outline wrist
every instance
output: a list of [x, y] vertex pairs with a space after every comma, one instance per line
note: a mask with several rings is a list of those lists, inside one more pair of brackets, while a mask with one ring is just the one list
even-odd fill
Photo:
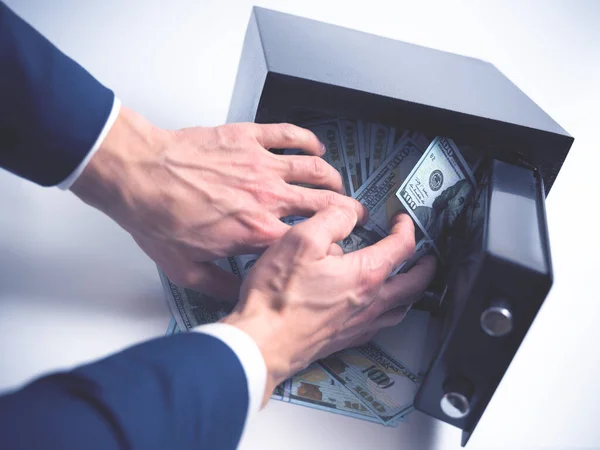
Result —
[[285, 343], [284, 329], [280, 318], [274, 313], [268, 310], [250, 312], [246, 310], [241, 312], [235, 311], [220, 321], [231, 325], [243, 331], [255, 341], [263, 357], [267, 370], [266, 385], [263, 406], [268, 400], [277, 386], [300, 369], [294, 361], [292, 348]]
[[158, 154], [168, 132], [155, 127], [143, 117], [130, 109], [121, 107], [117, 118], [101, 145], [79, 177], [70, 188], [73, 193], [85, 202], [105, 213], [127, 228], [119, 219], [123, 214], [123, 209], [130, 209], [135, 200], [132, 189], [138, 187], [134, 181], [144, 166], [144, 162]]

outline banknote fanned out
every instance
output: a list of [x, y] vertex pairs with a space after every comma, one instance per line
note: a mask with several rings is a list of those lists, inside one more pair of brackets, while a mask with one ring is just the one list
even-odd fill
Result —
[[460, 153], [458, 148], [450, 138], [436, 137], [418, 162], [396, 192], [396, 196], [404, 206], [427, 239], [433, 242], [439, 256], [443, 256], [447, 248], [446, 241], [454, 226], [465, 207], [470, 203], [475, 187], [475, 180], [468, 165]]
[[326, 147], [326, 152], [323, 158], [341, 174], [345, 192], [350, 195], [353, 191], [349, 174], [347, 162], [346, 163], [338, 121], [331, 118], [331, 120], [312, 122], [303, 126], [312, 131], [317, 137]]
[[[301, 115], [303, 122], [294, 122], [311, 130], [326, 147], [324, 159], [340, 173], [345, 190], [369, 210], [369, 221], [362, 227], [355, 227], [351, 234], [338, 243], [345, 254], [356, 251], [374, 244], [389, 234], [392, 216], [400, 212], [407, 212], [415, 222], [416, 251], [412, 258], [398, 267], [392, 274], [409, 270], [422, 256], [433, 252], [443, 261], [448, 234], [470, 198], [475, 184], [472, 173], [453, 140], [438, 137], [431, 142], [422, 132], [346, 118], [319, 117], [318, 113], [307, 111]], [[409, 310], [404, 320], [396, 327], [381, 331], [369, 345], [344, 350], [315, 363], [276, 387], [273, 399], [391, 426], [403, 421], [413, 409], [412, 403], [419, 381], [416, 374], [421, 371], [424, 335], [429, 318], [426, 312]], [[173, 318], [167, 331], [168, 335], [190, 330], [199, 325], [218, 321], [230, 313], [234, 306], [197, 291], [176, 286], [159, 270], [160, 277]], [[259, 260], [260, 255], [246, 254], [213, 260], [215, 265], [243, 280]], [[472, 168], [478, 166], [480, 152], [465, 145], [467, 159]], [[280, 220], [293, 227], [307, 219], [299, 216], [289, 216]], [[302, 149], [284, 149], [284, 155], [299, 155]], [[468, 219], [472, 221], [478, 215], [473, 208]]]
[[338, 122], [341, 138], [343, 152], [347, 167], [347, 172], [349, 175], [351, 183], [350, 186], [351, 189], [350, 196], [362, 185], [363, 181], [362, 164], [359, 149], [359, 138], [357, 121], [344, 119], [340, 119]]
[[353, 197], [365, 206], [369, 212], [369, 220], [365, 227], [376, 232], [383, 237], [389, 233], [389, 227], [392, 216], [403, 210], [402, 204], [395, 196], [396, 191], [422, 155], [422, 151], [416, 146], [412, 140], [407, 138], [401, 143], [396, 152], [389, 156], [363, 184]]
[[330, 356], [319, 361], [320, 365], [353, 394], [385, 424], [389, 424], [413, 409], [412, 402], [418, 386], [418, 377], [373, 344], [368, 344], [362, 347], [347, 349]]
[[[344, 253], [349, 253], [372, 245], [380, 240], [381, 236], [374, 232], [358, 226], [353, 229], [350, 235], [338, 243]], [[306, 220], [306, 218], [298, 216], [288, 216], [281, 219], [281, 220], [288, 225], [293, 226]]]
[[370, 124], [369, 133], [369, 144], [370, 164], [369, 169], [371, 174], [376, 170], [388, 154], [390, 154], [394, 146], [395, 130], [389, 126], [378, 124]]
[[[422, 151], [411, 138], [405, 137], [402, 141], [398, 142], [393, 153], [381, 163], [377, 169], [365, 182], [353, 197], [365, 206], [369, 211], [369, 220], [365, 226], [365, 228], [374, 232], [383, 238], [389, 234], [392, 217], [396, 214], [407, 211], [395, 194], [414, 166], [422, 156]], [[401, 271], [407, 271], [424, 255], [436, 250], [431, 240], [423, 234], [419, 228], [415, 227], [416, 252], [410, 260], [403, 263], [392, 273], [395, 274]]]
[[[159, 274], [167, 302], [175, 319], [180, 329], [188, 331], [194, 327], [202, 324], [215, 322], [227, 316], [233, 310], [233, 305], [214, 298], [206, 294], [189, 289], [180, 287], [171, 282], [165, 274], [159, 270]], [[230, 267], [229, 271], [235, 273]]]
[[313, 363], [306, 369], [291, 378], [288, 382], [283, 384], [283, 390], [290, 394], [287, 398], [290, 403], [304, 406], [308, 406], [330, 412], [334, 410], [336, 413], [369, 421], [378, 423], [382, 423], [380, 419], [351, 393], [317, 363]]

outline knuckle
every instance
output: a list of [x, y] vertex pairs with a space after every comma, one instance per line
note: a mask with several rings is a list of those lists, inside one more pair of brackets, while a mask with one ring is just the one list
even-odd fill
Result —
[[[330, 207], [339, 204], [336, 193], [329, 191], [321, 191], [321, 195], [322, 201], [324, 207]], [[343, 218], [343, 212], [338, 211], [342, 208], [331, 208], [333, 212], [331, 213], [334, 218], [340, 217], [338, 218]]]
[[327, 212], [328, 213], [330, 222], [335, 224], [348, 223], [355, 223], [357, 219], [356, 212], [350, 208], [337, 204], [337, 194], [329, 192], [324, 194], [324, 198], [323, 200], [324, 206], [328, 207]]
[[214, 128], [215, 139], [218, 147], [223, 148], [228, 147], [235, 138], [236, 134], [236, 125], [225, 125]]
[[[348, 218], [356, 221], [358, 217], [357, 212], [358, 208], [356, 206], [358, 202], [350, 197], [343, 195], [333, 191], [323, 191], [324, 201], [328, 206], [334, 206], [338, 208], [343, 210]], [[341, 184], [341, 178], [340, 181]]]
[[251, 244], [268, 244], [274, 241], [280, 237], [280, 233], [277, 227], [274, 225], [272, 217], [268, 214], [259, 214], [251, 220], [250, 229], [250, 234], [256, 241]]
[[248, 188], [252, 193], [257, 202], [263, 206], [272, 205], [280, 200], [280, 194], [277, 188], [271, 183], [259, 180], [249, 185]]
[[285, 143], [289, 143], [295, 141], [298, 133], [297, 132], [297, 127], [291, 124], [287, 123], [283, 123], [279, 124], [279, 129], [282, 139]]
[[[310, 161], [309, 168], [314, 178], [320, 180], [328, 178], [334, 176], [329, 169], [328, 165], [322, 158], [315, 156], [308, 157]], [[334, 172], [338, 175], [340, 173]]]
[[307, 168], [307, 164], [305, 160], [306, 159], [305, 155], [300, 157], [291, 157], [285, 160], [288, 165], [287, 169], [289, 173], [296, 175], [301, 175], [311, 168]]
[[367, 256], [363, 256], [361, 260], [361, 277], [367, 288], [373, 288], [381, 284], [385, 279], [387, 275], [386, 265], [373, 257], [368, 253]]
[[220, 147], [228, 147], [243, 144], [247, 144], [249, 140], [254, 139], [254, 134], [252, 130], [252, 124], [240, 123], [236, 123], [234, 124], [227, 124], [214, 128], [215, 132], [217, 144]]

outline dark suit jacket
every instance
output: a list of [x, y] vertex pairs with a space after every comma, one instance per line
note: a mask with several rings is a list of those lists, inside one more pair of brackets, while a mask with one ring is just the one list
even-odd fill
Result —
[[49, 41], [16, 15], [0, 1], [0, 166], [20, 176], [45, 186], [56, 185], [65, 179], [80, 163], [91, 148], [101, 131], [112, 108], [114, 95], [80, 66], [52, 45]]
[[[245, 373], [235, 353], [221, 341], [211, 336], [195, 333], [185, 333], [147, 342], [95, 363], [78, 368], [70, 372], [51, 375], [35, 381], [19, 391], [0, 397], [0, 449], [145, 449], [235, 449], [246, 419], [249, 395]], [[0, 2], [0, 166], [18, 175], [43, 185], [55, 185], [67, 177], [86, 156], [103, 128], [113, 104], [113, 93], [60, 51]]]

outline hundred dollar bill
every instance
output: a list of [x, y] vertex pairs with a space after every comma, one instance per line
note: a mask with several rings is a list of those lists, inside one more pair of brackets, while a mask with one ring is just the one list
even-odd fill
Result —
[[391, 154], [393, 150], [394, 144], [395, 129], [385, 125], [371, 123], [369, 129], [370, 162], [369, 169], [369, 175], [371, 175], [379, 166], [386, 157], [387, 154]]
[[363, 180], [361, 162], [359, 148], [359, 137], [357, 120], [340, 119], [338, 122], [342, 143], [342, 148], [348, 172], [351, 182], [350, 187], [351, 189], [350, 196], [362, 185]]
[[382, 423], [379, 418], [350, 392], [317, 363], [313, 363], [307, 368], [291, 378], [288, 383], [283, 383], [283, 389], [289, 394], [287, 398], [290, 403], [304, 406], [373, 422]]
[[[372, 245], [383, 238], [377, 233], [359, 226], [358, 226], [353, 229], [350, 235], [341, 241], [338, 242], [344, 253], [348, 253], [359, 250], [368, 246]], [[306, 218], [298, 216], [289, 216], [281, 219], [281, 220], [288, 225], [293, 226], [306, 220]]]
[[430, 143], [430, 141], [424, 134], [419, 131], [413, 130], [409, 130], [406, 135], [406, 137], [408, 137], [423, 151], [425, 151], [428, 147]]
[[429, 146], [421, 158], [396, 192], [396, 196], [402, 203], [420, 229], [428, 239], [432, 241], [441, 255], [445, 254], [449, 235], [463, 210], [470, 202], [475, 186], [475, 180], [468, 165], [462, 156], [458, 148], [450, 138], [436, 137]]
[[342, 146], [342, 142], [337, 121], [335, 120], [326, 120], [321, 122], [303, 124], [302, 126], [312, 131], [325, 146], [327, 150], [323, 158], [341, 174], [342, 180], [346, 194], [352, 193], [351, 185], [351, 181], [349, 176]]
[[[309, 368], [292, 378], [285, 388], [291, 391], [291, 402], [317, 408], [366, 420], [372, 420], [374, 413], [369, 409], [350, 391], [328, 373], [324, 373], [321, 364], [313, 363]], [[405, 319], [398, 325], [381, 330], [373, 339], [372, 343], [391, 358], [398, 362], [410, 372], [414, 374], [419, 370], [423, 359], [422, 355], [429, 318], [429, 314], [423, 311], [412, 310], [407, 312]], [[393, 426], [400, 422], [407, 420], [407, 415], [412, 411], [412, 407], [407, 407], [406, 412], [387, 422], [386, 425]], [[370, 413], [369, 417], [364, 417], [365, 411]], [[331, 405], [335, 405], [335, 409], [331, 409]], [[409, 385], [412, 393], [413, 386]]]
[[366, 126], [364, 122], [360, 120], [357, 121], [358, 143], [358, 148], [360, 163], [361, 173], [361, 177], [364, 182], [368, 177], [367, 163], [368, 155], [368, 147], [366, 141], [365, 128]]
[[405, 208], [395, 195], [404, 180], [423, 154], [411, 139], [405, 139], [393, 154], [389, 156], [363, 184], [353, 197], [365, 206], [369, 211], [369, 220], [365, 228], [375, 231], [382, 237], [386, 236], [390, 230], [390, 221], [392, 216]]
[[271, 399], [282, 401], [285, 401], [286, 399], [285, 391], [284, 386], [287, 382], [282, 382], [284, 383], [279, 384], [274, 390], [273, 394], [271, 395]]
[[409, 412], [413, 410], [413, 401], [418, 385], [418, 377], [404, 366], [373, 344], [368, 344], [362, 347], [347, 349], [320, 360], [319, 364], [333, 377], [351, 392], [385, 424], [390, 424]]
[[[396, 213], [406, 211], [404, 207], [395, 194], [414, 166], [422, 156], [422, 152], [410, 138], [406, 137], [396, 145], [396, 149], [363, 184], [353, 197], [363, 204], [369, 211], [369, 220], [364, 228], [375, 232], [383, 238], [389, 234], [391, 219]], [[421, 257], [436, 249], [432, 241], [423, 234], [419, 228], [415, 226], [415, 233], [416, 251], [412, 258], [397, 268], [393, 274], [410, 269]]]
[[243, 279], [245, 278], [250, 270], [254, 265], [258, 259], [260, 255], [254, 254], [247, 254], [245, 255], [240, 255], [234, 257], [236, 264], [240, 271], [240, 278]]
[[369, 176], [371, 171], [370, 168], [370, 159], [371, 155], [370, 148], [370, 123], [365, 121], [359, 121], [360, 127], [359, 129], [362, 135], [361, 143], [363, 150], [364, 160], [364, 165], [366, 173], [362, 180], [366, 180]]
[[[180, 287], [171, 282], [165, 274], [159, 270], [159, 274], [167, 302], [180, 330], [188, 331], [192, 328], [199, 325], [216, 322], [223, 318], [231, 312], [234, 305], [214, 298], [206, 294], [189, 289]], [[234, 272], [230, 268], [229, 271]]]

